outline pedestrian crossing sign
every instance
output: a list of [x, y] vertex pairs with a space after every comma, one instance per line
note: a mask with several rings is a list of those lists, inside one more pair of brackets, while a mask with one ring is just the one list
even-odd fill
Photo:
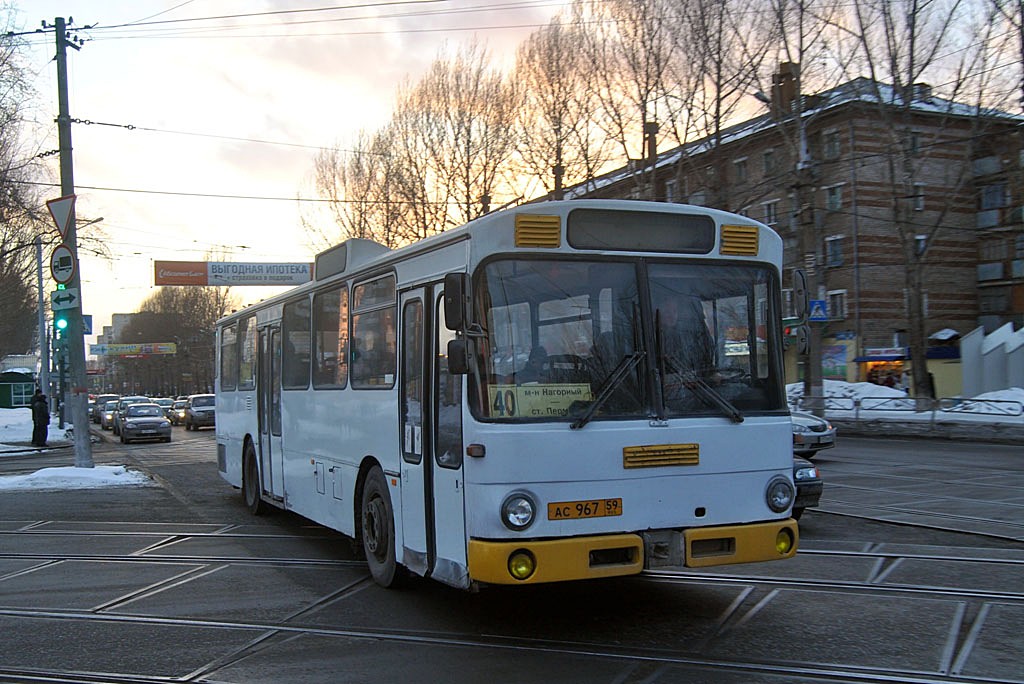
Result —
[[808, 317], [808, 321], [827, 322], [829, 319], [825, 300], [811, 300], [810, 305], [810, 312]]

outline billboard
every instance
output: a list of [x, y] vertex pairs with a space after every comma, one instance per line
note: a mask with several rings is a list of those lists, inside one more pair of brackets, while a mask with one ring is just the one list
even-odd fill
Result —
[[96, 344], [90, 345], [90, 354], [100, 356], [133, 356], [157, 354], [176, 354], [176, 343], [170, 342], [166, 343], [115, 344]]
[[291, 286], [306, 283], [312, 279], [313, 265], [308, 263], [273, 262], [269, 263], [237, 262], [154, 261], [154, 285], [161, 286], [250, 286], [254, 285]]

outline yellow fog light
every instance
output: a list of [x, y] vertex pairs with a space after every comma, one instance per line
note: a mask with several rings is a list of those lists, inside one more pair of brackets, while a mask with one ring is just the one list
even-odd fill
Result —
[[511, 576], [518, 580], [525, 580], [532, 576], [536, 568], [536, 562], [532, 553], [525, 549], [520, 549], [515, 551], [509, 556], [508, 565], [508, 569]]
[[776, 550], [782, 555], [788, 554], [793, 547], [794, 539], [792, 531], [788, 528], [781, 528], [777, 534], [776, 541]]

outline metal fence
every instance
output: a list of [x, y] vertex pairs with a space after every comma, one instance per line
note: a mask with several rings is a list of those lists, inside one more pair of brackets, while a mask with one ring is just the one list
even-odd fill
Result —
[[809, 395], [791, 398], [789, 402], [792, 410], [810, 411], [851, 411], [855, 420], [861, 420], [861, 411], [882, 412], [903, 412], [918, 415], [930, 413], [930, 419], [933, 423], [937, 420], [954, 420], [962, 416], [993, 416], [1012, 418], [1024, 415], [1024, 403], [1013, 400], [947, 398], [934, 399], [926, 397], [842, 397]]

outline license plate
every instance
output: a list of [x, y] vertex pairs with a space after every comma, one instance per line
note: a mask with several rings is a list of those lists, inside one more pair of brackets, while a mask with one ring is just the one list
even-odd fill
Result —
[[622, 498], [613, 498], [611, 499], [599, 499], [552, 503], [548, 503], [548, 520], [555, 520], [589, 518], [612, 516], [622, 516]]
[[141, 430], [141, 434], [155, 434], [156, 432], [156, 430], [150, 430], [146, 429], [148, 430]]

